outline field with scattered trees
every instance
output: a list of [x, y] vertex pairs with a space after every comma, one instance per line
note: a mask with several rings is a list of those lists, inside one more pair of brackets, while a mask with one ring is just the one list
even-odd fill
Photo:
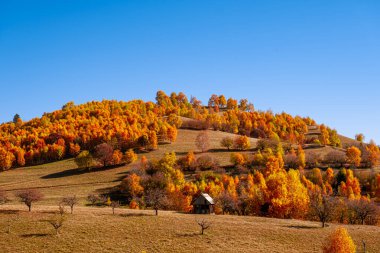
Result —
[[[241, 252], [334, 252], [342, 246], [347, 247], [346, 252], [365, 252], [375, 252], [380, 246], [378, 241], [379, 229], [380, 174], [378, 168], [380, 156], [380, 149], [373, 141], [365, 142], [364, 134], [359, 134], [353, 139], [342, 136], [332, 129], [309, 118], [258, 111], [246, 100], [227, 99], [222, 95], [212, 95], [205, 106], [193, 96], [190, 100], [182, 93], [167, 95], [159, 90], [155, 103], [138, 100], [128, 102], [106, 101], [76, 105], [70, 101], [62, 109], [24, 123], [17, 114], [12, 122], [0, 125], [0, 205], [1, 245], [8, 252], [49, 252], [52, 248], [56, 252], [81, 251], [86, 245], [90, 253], [101, 247], [102, 252], [187, 252], [197, 252], [206, 249], [211, 252], [229, 252], [232, 248]], [[215, 201], [215, 215], [192, 215], [192, 202], [201, 192], [208, 193]], [[203, 227], [204, 235], [199, 232]]]

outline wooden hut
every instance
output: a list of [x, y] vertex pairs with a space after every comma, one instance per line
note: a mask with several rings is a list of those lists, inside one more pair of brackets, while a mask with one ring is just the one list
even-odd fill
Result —
[[215, 203], [213, 199], [207, 194], [205, 193], [201, 193], [193, 202], [193, 213], [198, 214], [214, 214], [214, 207]]

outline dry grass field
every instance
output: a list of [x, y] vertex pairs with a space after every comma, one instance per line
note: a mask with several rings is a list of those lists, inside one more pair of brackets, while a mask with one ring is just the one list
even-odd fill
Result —
[[[326, 228], [319, 228], [319, 223], [294, 220], [285, 220], [257, 217], [202, 215], [183, 214], [165, 211], [159, 212], [158, 216], [153, 216], [153, 211], [147, 210], [143, 211], [124, 209], [117, 209], [114, 216], [110, 208], [77, 207], [72, 215], [67, 215], [67, 220], [61, 230], [61, 234], [56, 236], [53, 228], [46, 222], [58, 207], [36, 206], [32, 213], [25, 212], [25, 207], [18, 205], [0, 206], [0, 246], [1, 252], [23, 252], [27, 253], [36, 252], [144, 252], [271, 252], [321, 252], [321, 247], [328, 234], [340, 225], [333, 224]], [[379, 252], [380, 246], [380, 229], [375, 226], [346, 226], [357, 245], [361, 245], [363, 239], [367, 245], [367, 252]], [[205, 218], [213, 225], [201, 236], [196, 220]], [[9, 235], [6, 231], [11, 217], [11, 227]]]

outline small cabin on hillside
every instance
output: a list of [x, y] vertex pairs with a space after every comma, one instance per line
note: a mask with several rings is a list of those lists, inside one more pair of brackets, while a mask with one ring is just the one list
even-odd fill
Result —
[[201, 193], [193, 202], [193, 213], [198, 214], [214, 214], [214, 207], [215, 203], [213, 199], [206, 193]]

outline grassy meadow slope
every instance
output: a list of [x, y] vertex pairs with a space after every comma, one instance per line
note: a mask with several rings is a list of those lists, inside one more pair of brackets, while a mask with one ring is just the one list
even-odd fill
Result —
[[[146, 211], [118, 209], [113, 216], [110, 208], [100, 208], [80, 207], [76, 208], [73, 215], [68, 215], [68, 218], [61, 231], [61, 235], [57, 237], [52, 227], [45, 220], [51, 217], [56, 208], [47, 206], [36, 208], [32, 213], [14, 211], [25, 208], [18, 205], [0, 207], [0, 242], [0, 247], [4, 253], [11, 252], [27, 253], [34, 252], [84, 252], [89, 253], [98, 252], [238, 252], [320, 252], [325, 239], [338, 225], [333, 224], [329, 227], [322, 229], [319, 223], [305, 221], [276, 219], [245, 216], [231, 216], [201, 215], [183, 214], [165, 211], [160, 211], [158, 216], [154, 216], [152, 211]], [[367, 245], [367, 252], [377, 252], [380, 247], [380, 228], [372, 226], [353, 226], [345, 226], [358, 246], [363, 239]], [[203, 236], [199, 235], [199, 227], [195, 221], [204, 218], [212, 223], [211, 228], [207, 230]], [[11, 222], [11, 234], [4, 233], [9, 217], [16, 217], [18, 212], [18, 219]]]
[[[127, 170], [137, 165], [137, 163], [105, 170], [95, 170], [90, 172], [84, 171], [78, 171], [73, 159], [70, 159], [62, 161], [35, 166], [19, 168], [0, 173], [0, 190], [4, 190], [12, 194], [18, 190], [28, 188], [37, 188], [45, 195], [45, 199], [40, 203], [45, 204], [57, 204], [62, 197], [69, 194], [76, 194], [84, 203], [86, 196], [90, 193], [118, 185], [125, 176]], [[179, 129], [177, 140], [171, 144], [160, 145], [158, 150], [144, 154], [149, 159], [157, 159], [162, 157], [165, 152], [176, 152], [178, 156], [184, 155], [191, 150], [197, 151], [194, 141], [199, 131]], [[218, 160], [221, 165], [228, 165], [231, 153], [226, 150], [221, 151], [220, 140], [226, 136], [234, 136], [233, 134], [216, 131], [208, 131], [210, 139], [210, 151], [202, 154], [207, 154]], [[253, 148], [256, 144], [256, 139], [251, 138], [251, 145]], [[143, 154], [138, 154], [140, 158]]]

